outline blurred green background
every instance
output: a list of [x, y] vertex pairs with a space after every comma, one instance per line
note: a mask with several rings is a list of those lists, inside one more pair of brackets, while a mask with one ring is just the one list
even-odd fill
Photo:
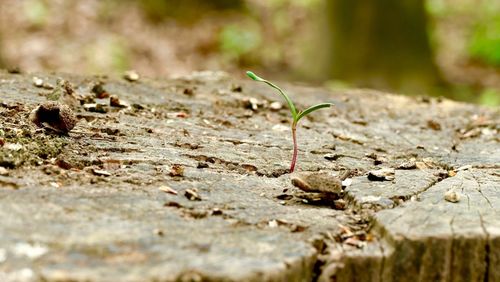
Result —
[[361, 87], [392, 91], [409, 95], [427, 95], [440, 96], [492, 106], [500, 106], [500, 0], [494, 0], [270, 0], [182, 0], [0, 0], [0, 67], [7, 68], [17, 67], [24, 71], [58, 71], [91, 74], [118, 74], [133, 68], [143, 75], [156, 77], [179, 76], [198, 70], [223, 70], [237, 76], [250, 69], [270, 79], [302, 82], [334, 88]]

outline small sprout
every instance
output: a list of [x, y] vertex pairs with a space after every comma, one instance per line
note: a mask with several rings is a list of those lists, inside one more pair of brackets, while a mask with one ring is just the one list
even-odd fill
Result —
[[293, 145], [294, 145], [292, 161], [291, 162], [290, 172], [293, 172], [297, 161], [298, 146], [296, 138], [296, 129], [298, 121], [307, 115], [319, 109], [329, 107], [333, 105], [332, 103], [321, 103], [310, 107], [302, 111], [297, 111], [297, 110], [293, 102], [283, 90], [274, 84], [258, 76], [250, 71], [246, 71], [247, 76], [254, 80], [254, 81], [263, 82], [275, 89], [283, 96], [288, 105], [293, 118], [291, 126], [292, 132]]

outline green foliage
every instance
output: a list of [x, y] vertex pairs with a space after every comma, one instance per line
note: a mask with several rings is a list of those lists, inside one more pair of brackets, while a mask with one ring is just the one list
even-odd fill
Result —
[[479, 99], [479, 103], [483, 105], [495, 107], [496, 106], [500, 106], [500, 91], [493, 89], [487, 89], [481, 93]]
[[219, 43], [221, 51], [226, 55], [232, 58], [238, 58], [254, 50], [260, 45], [261, 41], [261, 35], [259, 31], [255, 28], [250, 27], [242, 27], [235, 25], [230, 25], [223, 28], [220, 34], [219, 39]]
[[36, 27], [41, 27], [45, 25], [49, 18], [49, 12], [48, 8], [46, 4], [43, 0], [28, 0], [30, 1], [25, 1], [24, 6], [24, 12], [26, 17], [30, 23], [31, 24]]
[[496, 14], [489, 20], [485, 20], [478, 23], [475, 27], [473, 31], [468, 50], [471, 57], [478, 59], [486, 63], [491, 65], [500, 66], [500, 15]]

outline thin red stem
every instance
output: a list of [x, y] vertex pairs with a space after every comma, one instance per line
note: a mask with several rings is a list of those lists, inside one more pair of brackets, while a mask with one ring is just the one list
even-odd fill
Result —
[[292, 130], [293, 148], [293, 155], [290, 169], [290, 173], [292, 173], [294, 171], [297, 159], [298, 148], [297, 144], [296, 133], [296, 122], [293, 122], [292, 125]]

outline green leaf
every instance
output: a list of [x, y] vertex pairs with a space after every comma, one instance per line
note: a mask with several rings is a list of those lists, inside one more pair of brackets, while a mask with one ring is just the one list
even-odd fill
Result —
[[256, 81], [263, 82], [276, 89], [283, 96], [287, 103], [289, 107], [292, 114], [293, 119], [295, 120], [297, 116], [297, 111], [295, 106], [291, 99], [286, 94], [283, 90], [274, 84], [266, 80], [261, 78], [250, 71], [247, 71], [246, 74], [252, 79]]
[[257, 81], [262, 81], [260, 82], [264, 81], [263, 79], [259, 77], [254, 73], [251, 71], [247, 71], [246, 73], [248, 77], [250, 77], [252, 80]]
[[301, 112], [300, 112], [295, 120], [297, 122], [302, 118], [312, 112], [318, 110], [322, 108], [326, 108], [331, 106], [334, 104], [330, 103], [322, 103], [320, 104], [319, 104], [312, 106]]

